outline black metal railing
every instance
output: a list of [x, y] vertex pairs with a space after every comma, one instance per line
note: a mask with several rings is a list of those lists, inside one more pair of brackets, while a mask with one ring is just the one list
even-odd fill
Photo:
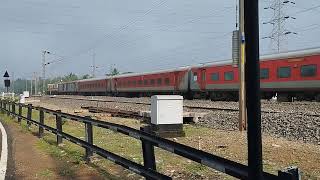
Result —
[[[154, 147], [160, 148], [172, 153], [186, 158], [234, 177], [241, 179], [248, 179], [248, 166], [220, 157], [206, 152], [153, 135], [145, 132], [143, 128], [139, 130], [125, 126], [108, 122], [95, 120], [90, 117], [84, 117], [61, 112], [41, 107], [35, 107], [30, 104], [27, 105], [18, 103], [11, 102], [4, 100], [0, 100], [0, 108], [2, 112], [17, 118], [19, 123], [23, 120], [27, 120], [27, 126], [29, 127], [33, 124], [39, 127], [38, 137], [43, 137], [44, 129], [56, 135], [57, 144], [61, 144], [64, 138], [69, 141], [85, 148], [85, 159], [89, 162], [91, 156], [95, 153], [121, 166], [149, 179], [172, 179], [168, 176], [157, 172], [156, 165]], [[139, 140], [142, 142], [143, 165], [137, 163], [115, 154], [93, 144], [93, 126], [107, 129], [115, 131]], [[80, 122], [85, 124], [85, 141], [64, 132], [63, 131], [63, 127], [62, 118], [69, 120]], [[266, 179], [297, 180], [299, 176], [291, 172], [279, 171], [277, 176], [263, 171], [263, 178]], [[56, 116], [56, 129], [45, 124], [44, 113], [47, 113]], [[39, 121], [32, 120], [32, 110], [37, 110], [39, 113]], [[26, 117], [22, 116], [23, 108], [27, 108], [27, 113]], [[18, 105], [18, 114], [15, 110]]]

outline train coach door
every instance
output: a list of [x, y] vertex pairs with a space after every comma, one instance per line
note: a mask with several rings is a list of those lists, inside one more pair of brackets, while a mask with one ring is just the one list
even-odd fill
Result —
[[174, 91], [178, 91], [179, 89], [179, 72], [174, 72]]
[[199, 80], [200, 88], [202, 91], [205, 90], [206, 84], [206, 69], [202, 68], [200, 71], [200, 79]]

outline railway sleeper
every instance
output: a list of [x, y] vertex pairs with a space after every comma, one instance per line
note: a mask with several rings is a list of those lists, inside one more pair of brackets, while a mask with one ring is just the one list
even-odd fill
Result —
[[238, 101], [239, 98], [238, 91], [224, 91], [226, 92], [220, 91], [213, 91], [215, 92], [210, 92], [209, 96], [212, 101]]
[[293, 95], [289, 93], [285, 93], [281, 92], [282, 93], [277, 93], [277, 101], [280, 102], [293, 102]]
[[320, 93], [318, 93], [315, 97], [315, 101], [320, 102]]

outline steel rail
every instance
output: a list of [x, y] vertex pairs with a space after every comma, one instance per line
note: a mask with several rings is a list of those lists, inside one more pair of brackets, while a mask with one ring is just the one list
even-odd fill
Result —
[[[97, 99], [76, 98], [68, 97], [67, 97], [51, 97], [49, 98], [64, 99], [81, 100], [85, 101], [100, 102], [113, 102], [117, 103], [134, 104], [151, 105], [151, 103], [145, 102], [124, 101], [109, 100]], [[197, 106], [187, 105], [183, 105], [183, 107], [191, 109], [198, 109], [211, 110], [226, 111], [235, 112], [239, 112], [239, 109], [231, 108], [223, 108], [213, 107]], [[291, 112], [275, 111], [271, 111], [261, 110], [262, 113], [282, 113], [299, 115], [303, 116], [320, 117], [320, 114], [315, 114], [299, 112]]]
[[[89, 123], [95, 126], [111, 130], [134, 138], [142, 141], [151, 143], [152, 145], [194, 161], [239, 179], [247, 179], [249, 175], [249, 171], [248, 166], [199, 150], [191, 147], [156, 136], [143, 131], [131, 128], [126, 126], [108, 122], [96, 120], [91, 118], [69, 114], [41, 107], [35, 107], [31, 105], [13, 104], [10, 105], [17, 105], [30, 108], [64, 118], [84, 123]], [[11, 114], [35, 125], [43, 128], [67, 140], [89, 149], [105, 158], [106, 158], [140, 175], [153, 179], [170, 179], [170, 177], [159, 173], [153, 170], [119, 156], [94, 145], [63, 132], [36, 121], [22, 115], [21, 116], [6, 109], [6, 104], [3, 109], [3, 102], [1, 102], [1, 108]], [[267, 180], [276, 179], [282, 179], [280, 175], [284, 173], [279, 171], [279, 176], [265, 172], [262, 173], [263, 178]]]

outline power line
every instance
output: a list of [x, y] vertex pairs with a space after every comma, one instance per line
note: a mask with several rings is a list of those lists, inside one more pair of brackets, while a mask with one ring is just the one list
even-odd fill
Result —
[[291, 15], [295, 15], [307, 12], [315, 9], [320, 8], [320, 5], [319, 5], [312, 7], [301, 10], [291, 14]]
[[269, 36], [263, 37], [263, 39], [271, 39], [271, 48], [276, 50], [279, 54], [280, 51], [283, 47], [283, 45], [286, 40], [286, 36], [290, 34], [298, 34], [295, 32], [289, 31], [286, 27], [286, 20], [291, 19], [295, 20], [296, 18], [290, 15], [287, 15], [284, 11], [284, 7], [290, 4], [295, 4], [295, 2], [294, 1], [284, 0], [286, 1], [280, 0], [273, 0], [269, 5], [269, 6], [264, 8], [264, 9], [268, 9], [273, 11], [273, 16], [269, 21], [262, 23], [265, 24], [271, 24], [273, 27], [271, 32]]
[[[170, 59], [168, 58], [174, 54], [178, 52], [176, 51], [180, 51], [186, 48], [183, 48], [188, 45], [186, 44], [181, 45], [183, 46], [179, 46], [172, 49], [170, 49], [166, 51], [167, 55], [163, 56], [161, 56], [162, 61], [164, 61], [164, 59]], [[138, 63], [149, 63], [153, 61], [153, 59], [149, 57], [152, 55], [150, 55], [143, 57], [139, 57], [139, 61], [136, 62]], [[206, 39], [210, 39], [215, 40], [218, 39], [223, 38], [227, 36], [232, 34], [232, 32], [228, 32], [221, 35], [209, 38]], [[201, 40], [197, 39], [198, 42], [203, 42], [202, 38]], [[158, 57], [160, 56], [155, 56], [154, 53], [152, 57]], [[195, 42], [191, 42], [190, 44], [195, 44]], [[191, 50], [188, 51], [191, 52]], [[224, 41], [227, 42], [229, 41]], [[194, 50], [193, 48], [192, 50]], [[160, 51], [159, 53], [161, 53]], [[221, 46], [221, 43], [220, 44]]]
[[[81, 55], [87, 53], [96, 48], [107, 38], [109, 38], [109, 39], [115, 36], [115, 34], [119, 33], [126, 29], [131, 25], [137, 22], [137, 20], [131, 20], [129, 23], [120, 27], [115, 31], [107, 35], [94, 43], [95, 44], [85, 50], [81, 51], [80, 52], [75, 54], [70, 57], [69, 58]], [[154, 9], [162, 5], [167, 1], [165, 0], [160, 0], [154, 7], [147, 10], [141, 17], [141, 18], [147, 15], [153, 11], [153, 9]]]

